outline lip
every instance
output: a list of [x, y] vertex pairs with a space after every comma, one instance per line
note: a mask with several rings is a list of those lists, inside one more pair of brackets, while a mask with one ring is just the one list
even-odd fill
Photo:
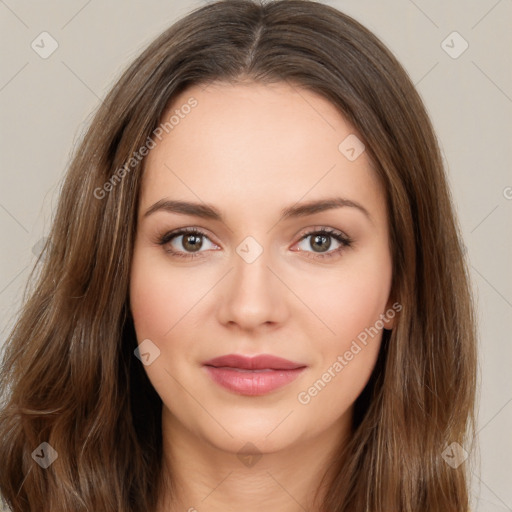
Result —
[[238, 354], [230, 354], [214, 358], [203, 363], [204, 365], [216, 367], [222, 367], [235, 368], [249, 370], [259, 370], [263, 369], [278, 370], [291, 370], [307, 366], [305, 364], [292, 361], [268, 354], [263, 354], [255, 356], [246, 356]]
[[202, 364], [211, 378], [219, 385], [237, 394], [252, 396], [264, 395], [282, 387], [295, 379], [306, 369], [307, 365], [267, 354], [250, 357], [237, 354], [230, 354], [206, 361]]

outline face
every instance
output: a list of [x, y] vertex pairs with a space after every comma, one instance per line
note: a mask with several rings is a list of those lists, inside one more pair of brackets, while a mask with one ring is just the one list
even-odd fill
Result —
[[[392, 328], [395, 309], [390, 297], [392, 270], [384, 193], [356, 132], [330, 103], [314, 93], [282, 83], [269, 85], [215, 83], [204, 89], [194, 85], [177, 96], [164, 120], [175, 114], [172, 126], [155, 138], [145, 163], [130, 284], [130, 303], [138, 341], [149, 379], [163, 401], [163, 418], [168, 428], [188, 432], [212, 446], [235, 452], [250, 441], [262, 452], [278, 451], [338, 430], [350, 423], [353, 405], [368, 380], [377, 359], [383, 328]], [[288, 364], [267, 358], [250, 359], [263, 354], [288, 360]], [[218, 357], [235, 354], [242, 357], [214, 361]]]

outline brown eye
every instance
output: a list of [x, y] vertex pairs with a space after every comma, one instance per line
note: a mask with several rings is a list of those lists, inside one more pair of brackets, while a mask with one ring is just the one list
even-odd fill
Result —
[[[317, 234], [312, 237], [310, 241], [310, 245], [316, 252], [323, 252], [329, 249], [331, 245], [331, 237], [327, 235], [321, 234]], [[315, 248], [316, 246], [319, 250], [317, 251]]]
[[165, 251], [176, 257], [193, 258], [201, 255], [204, 244], [204, 240], [207, 240], [213, 248], [218, 247], [211, 242], [206, 234], [194, 228], [186, 228], [173, 232], [168, 232], [158, 239], [157, 243], [165, 247]]
[[188, 234], [184, 235], [181, 235], [182, 239], [181, 245], [188, 251], [195, 252], [199, 250], [203, 244], [202, 240], [201, 235], [193, 234]]
[[[302, 246], [299, 245], [299, 251], [304, 252], [307, 257], [320, 259], [327, 258], [338, 255], [346, 248], [351, 246], [352, 240], [342, 233], [330, 228], [323, 228], [316, 231], [312, 231], [304, 235], [299, 242]], [[333, 238], [338, 246], [334, 248], [334, 250], [329, 251], [332, 245]]]

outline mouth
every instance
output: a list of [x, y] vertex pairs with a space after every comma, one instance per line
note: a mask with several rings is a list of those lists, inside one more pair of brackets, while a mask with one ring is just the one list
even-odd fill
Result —
[[237, 394], [251, 396], [257, 396], [267, 394], [284, 386], [294, 380], [306, 369], [307, 365], [266, 354], [253, 357], [249, 357], [236, 354], [231, 354], [206, 361], [203, 366], [214, 382], [228, 390]]

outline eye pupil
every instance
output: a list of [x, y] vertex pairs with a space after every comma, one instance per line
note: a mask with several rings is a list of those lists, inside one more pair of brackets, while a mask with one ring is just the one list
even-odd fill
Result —
[[313, 241], [311, 245], [314, 250], [316, 251], [314, 244], [320, 244], [322, 250], [328, 250], [331, 244], [331, 241], [330, 236], [327, 236], [322, 234], [318, 234], [313, 237]]
[[183, 237], [183, 246], [186, 250], [195, 251], [199, 250], [201, 248], [202, 244], [202, 237], [195, 234], [190, 234]]

